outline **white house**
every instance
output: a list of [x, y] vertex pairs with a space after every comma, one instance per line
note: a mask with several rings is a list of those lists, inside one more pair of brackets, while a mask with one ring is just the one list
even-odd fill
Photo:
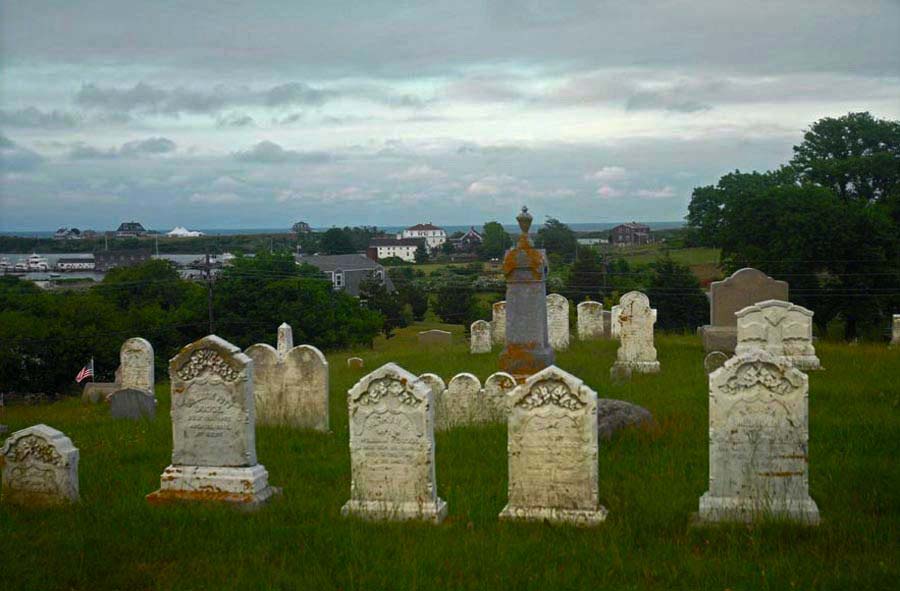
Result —
[[371, 240], [367, 253], [368, 258], [375, 260], [393, 257], [397, 257], [408, 262], [415, 262], [415, 258], [417, 250], [423, 243], [422, 239], [380, 238], [376, 238]]
[[90, 271], [95, 269], [95, 261], [92, 255], [90, 258], [77, 258], [73, 257], [65, 258], [59, 258], [56, 263], [56, 269], [60, 271]]
[[172, 237], [199, 237], [204, 235], [204, 233], [199, 231], [191, 231], [183, 227], [179, 226], [174, 228], [174, 229], [167, 233], [167, 236]]
[[442, 228], [432, 225], [430, 222], [426, 224], [418, 224], [407, 228], [397, 235], [397, 239], [424, 239], [429, 250], [433, 250], [440, 247], [447, 239], [447, 234]]

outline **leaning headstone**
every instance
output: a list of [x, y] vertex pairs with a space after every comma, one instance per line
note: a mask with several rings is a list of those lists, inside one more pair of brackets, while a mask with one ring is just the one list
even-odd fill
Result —
[[278, 425], [329, 431], [329, 365], [321, 351], [311, 345], [302, 345], [288, 349], [282, 354], [282, 349], [293, 342], [286, 335], [290, 336], [290, 327], [284, 323], [279, 329], [278, 350], [264, 343], [251, 345], [245, 352], [254, 362], [253, 385], [256, 419], [259, 424]]
[[5, 442], [0, 452], [0, 465], [2, 469], [2, 489], [0, 493], [0, 503], [30, 506], [56, 505], [79, 501], [78, 467], [79, 451], [63, 433], [44, 424], [40, 424], [13, 433]]
[[508, 503], [500, 514], [500, 519], [513, 520], [564, 522], [585, 526], [598, 524], [605, 520], [608, 511], [599, 503], [598, 474], [598, 436], [597, 395], [579, 379], [553, 365], [528, 378], [511, 393], [508, 423], [508, 474], [509, 482]]
[[146, 498], [152, 503], [183, 500], [227, 502], [254, 508], [269, 499], [276, 491], [269, 484], [266, 468], [257, 462], [255, 443], [255, 413], [253, 393], [253, 361], [237, 347], [215, 335], [210, 335], [183, 347], [168, 365], [172, 403], [173, 447], [172, 462], [161, 475], [161, 488]]
[[577, 320], [577, 330], [579, 340], [584, 341], [598, 340], [603, 338], [604, 327], [603, 318], [603, 308], [600, 302], [587, 300], [580, 303], [576, 306]]
[[737, 326], [735, 313], [744, 308], [759, 302], [771, 299], [789, 301], [789, 287], [787, 282], [776, 280], [753, 268], [744, 268], [737, 271], [725, 280], [713, 282], [710, 287], [710, 324], [701, 328], [701, 335], [705, 351], [722, 351], [726, 353], [733, 353], [737, 343]]
[[505, 423], [507, 419], [508, 411], [508, 395], [516, 386], [516, 379], [511, 375], [504, 372], [496, 372], [487, 378], [484, 383], [482, 399], [485, 409], [485, 415], [488, 421], [492, 422]]
[[506, 282], [506, 345], [500, 356], [500, 369], [521, 379], [533, 374], [552, 364], [554, 360], [554, 351], [548, 341], [546, 285], [549, 269], [545, 254], [531, 246], [528, 235], [533, 219], [524, 206], [517, 218], [521, 232], [516, 245], [506, 252], [503, 264]]
[[660, 367], [654, 345], [653, 327], [655, 320], [646, 295], [637, 291], [627, 293], [620, 298], [620, 305], [619, 320], [621, 325], [620, 344], [617, 353], [617, 359], [611, 371], [611, 375], [614, 379], [623, 372], [656, 373], [660, 371]]
[[455, 427], [473, 424], [486, 421], [483, 411], [481, 385], [477, 377], [469, 373], [461, 373], [451, 379], [441, 397], [440, 411], [436, 417], [435, 430], [445, 430]]
[[128, 388], [124, 388], [118, 390], [111, 395], [109, 399], [110, 407], [110, 413], [112, 418], [133, 420], [148, 419], [153, 420], [156, 414], [157, 402], [155, 396], [142, 389]]
[[484, 320], [477, 320], [471, 324], [470, 331], [470, 353], [477, 354], [490, 353], [492, 344], [491, 341], [491, 324]]
[[699, 518], [701, 522], [750, 521], [765, 515], [815, 524], [819, 521], [818, 507], [808, 494], [808, 377], [786, 361], [775, 357], [760, 348], [732, 357], [725, 365], [709, 376], [709, 490], [701, 498], [699, 504]]
[[548, 331], [548, 337], [550, 345], [554, 350], [561, 351], [568, 349], [570, 342], [569, 311], [569, 302], [564, 296], [557, 294], [549, 294], [547, 297]]
[[448, 345], [452, 344], [452, 333], [441, 330], [433, 329], [431, 330], [423, 331], [418, 333], [418, 343], [426, 345]]
[[598, 428], [599, 438], [605, 440], [611, 439], [613, 435], [619, 431], [629, 427], [649, 428], [656, 425], [652, 415], [646, 408], [624, 401], [612, 399], [598, 399]]
[[143, 338], [136, 337], [126, 340], [120, 349], [120, 362], [121, 376], [119, 380], [121, 389], [138, 389], [153, 394], [155, 385], [154, 372], [154, 353], [152, 345]]
[[616, 305], [611, 308], [610, 331], [610, 338], [618, 339], [620, 335], [621, 331], [620, 312], [621, 314], [621, 305]]
[[501, 301], [492, 304], [492, 319], [491, 323], [492, 331], [492, 342], [503, 347], [506, 343], [506, 301]]
[[891, 344], [896, 345], [900, 344], [900, 314], [894, 314], [892, 317], [892, 335]]
[[816, 354], [812, 339], [812, 324], [813, 312], [803, 307], [788, 302], [777, 300], [766, 300], [744, 308], [736, 313], [737, 321], [737, 342], [735, 353], [739, 355], [755, 348], [760, 348], [779, 358], [783, 358], [799, 369], [805, 371], [821, 369], [820, 361]]
[[395, 520], [417, 519], [440, 523], [447, 514], [447, 504], [437, 496], [434, 456], [435, 443], [431, 391], [425, 383], [397, 365], [389, 363], [362, 378], [348, 393], [351, 469], [351, 498], [341, 509], [342, 516], [352, 515], [370, 519]]
[[713, 351], [708, 353], [704, 359], [704, 369], [706, 374], [709, 375], [719, 368], [722, 367], [729, 358], [728, 355], [720, 351]]
[[359, 357], [351, 357], [347, 359], [347, 366], [352, 369], [364, 369], [364, 360]]

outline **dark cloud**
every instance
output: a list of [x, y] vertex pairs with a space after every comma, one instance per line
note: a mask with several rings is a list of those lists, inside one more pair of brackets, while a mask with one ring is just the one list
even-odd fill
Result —
[[228, 113], [217, 118], [216, 125], [220, 127], [240, 128], [245, 127], [255, 127], [255, 120], [249, 115], [242, 113]]
[[261, 141], [248, 150], [233, 153], [235, 159], [242, 162], [265, 163], [299, 162], [316, 164], [329, 162], [333, 157], [326, 152], [316, 151], [303, 152], [286, 149], [271, 141]]
[[41, 155], [27, 148], [16, 143], [5, 136], [0, 135], [0, 171], [7, 172], [15, 172], [32, 170], [41, 164], [45, 160]]
[[306, 84], [298, 82], [293, 82], [275, 86], [264, 92], [265, 102], [268, 106], [303, 105], [307, 105], [318, 106], [323, 104], [327, 101], [337, 97], [339, 93], [331, 91], [314, 88]]
[[176, 150], [177, 146], [172, 140], [162, 137], [154, 137], [146, 139], [128, 142], [117, 148], [101, 149], [80, 142], [71, 147], [68, 153], [68, 158], [72, 160], [104, 160], [122, 158], [135, 158], [145, 156], [154, 156], [172, 153]]
[[28, 128], [57, 129], [76, 128], [81, 122], [81, 117], [75, 114], [58, 110], [44, 111], [31, 106], [16, 110], [0, 110], [0, 127], [15, 127]]

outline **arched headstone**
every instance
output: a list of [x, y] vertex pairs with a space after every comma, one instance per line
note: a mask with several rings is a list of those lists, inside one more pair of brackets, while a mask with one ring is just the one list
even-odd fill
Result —
[[78, 465], [80, 452], [63, 433], [44, 424], [40, 424], [13, 433], [5, 442], [0, 452], [2, 472], [2, 488], [0, 492], [0, 503], [30, 506], [56, 505], [79, 501]]

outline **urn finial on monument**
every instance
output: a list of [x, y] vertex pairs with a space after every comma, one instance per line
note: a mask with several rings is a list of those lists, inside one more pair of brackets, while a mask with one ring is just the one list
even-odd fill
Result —
[[500, 368], [521, 381], [554, 363], [554, 354], [548, 339], [546, 296], [546, 283], [548, 268], [546, 257], [543, 251], [533, 248], [528, 237], [533, 218], [524, 206], [516, 219], [521, 230], [517, 244], [505, 253], [503, 266], [507, 286], [506, 299], [506, 346], [500, 356]]

